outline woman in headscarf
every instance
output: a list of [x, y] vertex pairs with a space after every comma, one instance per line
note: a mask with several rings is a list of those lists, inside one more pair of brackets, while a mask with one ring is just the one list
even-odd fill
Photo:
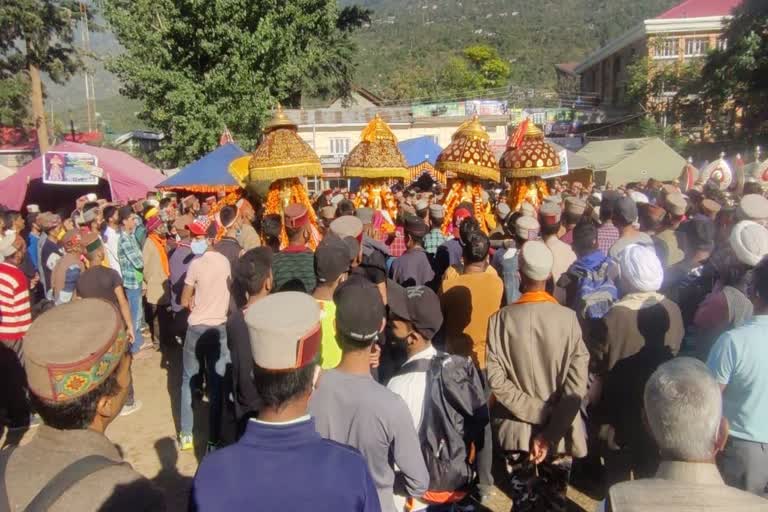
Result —
[[718, 279], [711, 292], [699, 306], [694, 317], [693, 328], [695, 335], [695, 355], [705, 361], [715, 340], [725, 331], [742, 325], [752, 317], [752, 304], [748, 297], [747, 286], [752, 270], [768, 251], [768, 229], [752, 221], [741, 221], [733, 227], [728, 240], [728, 245], [713, 255], [711, 261], [718, 275]]

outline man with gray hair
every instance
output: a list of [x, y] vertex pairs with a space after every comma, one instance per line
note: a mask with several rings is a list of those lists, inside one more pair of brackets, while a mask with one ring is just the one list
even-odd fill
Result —
[[724, 483], [715, 464], [715, 456], [725, 446], [728, 435], [728, 422], [722, 415], [722, 399], [718, 385], [704, 364], [693, 358], [681, 357], [662, 364], [651, 376], [644, 389], [644, 405], [648, 428], [657, 445], [662, 461], [654, 478], [623, 482], [610, 488], [604, 509], [615, 512], [658, 510], [706, 510], [711, 511], [768, 510], [768, 501], [728, 486]]

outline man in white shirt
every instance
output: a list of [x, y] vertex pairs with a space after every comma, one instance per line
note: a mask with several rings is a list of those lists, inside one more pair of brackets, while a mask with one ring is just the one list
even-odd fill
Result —
[[110, 268], [116, 271], [122, 277], [121, 269], [118, 257], [118, 250], [120, 235], [119, 216], [119, 212], [116, 207], [109, 205], [104, 208], [103, 215], [106, 222], [106, 227], [102, 235], [103, 245], [105, 250], [108, 263]]
[[[437, 352], [430, 342], [443, 324], [443, 317], [439, 298], [430, 288], [423, 286], [404, 288], [391, 283], [388, 287], [388, 305], [390, 309], [393, 336], [405, 347], [408, 359], [397, 374], [389, 381], [388, 388], [405, 401], [422, 444], [422, 452], [432, 451], [442, 467], [449, 461], [451, 471], [441, 471], [441, 477], [430, 480], [430, 488], [421, 500], [415, 499], [408, 508], [402, 496], [394, 496], [398, 510], [424, 510], [431, 504], [449, 504], [464, 500], [474, 482], [477, 460], [471, 460], [469, 444], [473, 444], [476, 452], [484, 452], [490, 449], [490, 435], [486, 441], [484, 434], [488, 423], [486, 394], [475, 366], [469, 358]], [[481, 473], [478, 489], [481, 500], [490, 494], [486, 480]], [[441, 452], [450, 454], [448, 460], [439, 456]], [[449, 417], [450, 427], [442, 423]], [[460, 424], [461, 432], [454, 428]]]

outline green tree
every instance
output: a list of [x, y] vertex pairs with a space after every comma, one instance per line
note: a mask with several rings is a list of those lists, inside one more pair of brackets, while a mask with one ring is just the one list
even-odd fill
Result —
[[48, 132], [44, 108], [41, 72], [46, 73], [54, 83], [63, 83], [84, 66], [81, 57], [74, 45], [74, 30], [79, 14], [80, 4], [72, 0], [12, 0], [0, 2], [0, 78], [3, 91], [0, 95], [2, 117], [15, 123], [27, 116], [27, 105], [22, 100], [22, 95], [28, 92], [34, 123], [36, 127], [41, 151], [48, 150]]
[[709, 55], [697, 87], [702, 91], [702, 95], [711, 112], [720, 112], [729, 105], [742, 110], [744, 125], [748, 133], [755, 134], [763, 128], [768, 120], [768, 3], [764, 0], [745, 0], [737, 9], [729, 22], [724, 35], [727, 47], [714, 51]]
[[500, 58], [496, 49], [486, 45], [474, 45], [465, 49], [463, 54], [478, 77], [477, 79], [483, 88], [493, 88], [505, 86], [511, 73], [511, 69], [508, 63]]
[[139, 117], [152, 127], [164, 131], [167, 140], [157, 155], [166, 165], [182, 165], [213, 149], [226, 125], [245, 146], [255, 142], [265, 119], [278, 101], [296, 107], [300, 106], [302, 96], [321, 97], [348, 95], [351, 88], [355, 47], [349, 37], [350, 31], [366, 22], [371, 13], [360, 9], [338, 11], [335, 0], [226, 0], [208, 1], [186, 0], [106, 0], [105, 15], [125, 51], [107, 65], [122, 81], [124, 95], [144, 102]]
[[0, 78], [0, 125], [13, 126], [23, 126], [29, 122], [29, 101], [30, 87], [28, 78], [24, 72], [17, 72], [15, 73], [9, 73], [7, 77]]

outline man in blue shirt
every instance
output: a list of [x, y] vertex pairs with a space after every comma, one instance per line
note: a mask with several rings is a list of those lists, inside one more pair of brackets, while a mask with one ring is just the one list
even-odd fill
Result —
[[254, 364], [253, 376], [263, 404], [257, 417], [249, 420], [244, 434], [237, 443], [209, 454], [200, 465], [191, 490], [190, 509], [202, 511], [241, 510], [265, 510], [296, 511], [319, 510], [361, 512], [381, 512], [378, 495], [366, 462], [358, 450], [323, 438], [316, 432], [315, 421], [308, 414], [308, 402], [320, 374], [320, 368], [317, 364], [322, 335], [319, 306], [311, 296], [297, 292], [277, 292], [250, 305], [244, 314], [249, 333]]
[[750, 293], [754, 308], [754, 317], [743, 325], [721, 335], [711, 350], [707, 363], [723, 391], [723, 411], [730, 424], [730, 436], [724, 450], [718, 458], [718, 465], [725, 481], [729, 485], [764, 496], [768, 482], [768, 346], [765, 333], [768, 329], [768, 258], [763, 258], [753, 271]]

